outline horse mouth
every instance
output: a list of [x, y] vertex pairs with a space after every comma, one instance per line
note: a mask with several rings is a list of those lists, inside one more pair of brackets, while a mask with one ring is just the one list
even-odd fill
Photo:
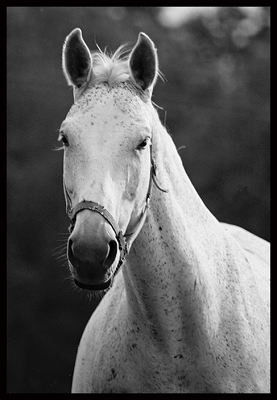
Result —
[[112, 281], [112, 278], [109, 279], [105, 282], [97, 284], [93, 284], [83, 283], [74, 278], [74, 281], [75, 285], [82, 289], [84, 289], [92, 291], [100, 291], [108, 289], [111, 285]]

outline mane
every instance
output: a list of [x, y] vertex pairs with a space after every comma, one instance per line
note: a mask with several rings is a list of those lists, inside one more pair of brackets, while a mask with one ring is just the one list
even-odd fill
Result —
[[102, 51], [99, 47], [97, 52], [91, 52], [92, 59], [93, 65], [93, 73], [91, 77], [90, 83], [95, 84], [104, 83], [102, 82], [108, 83], [110, 87], [115, 84], [127, 81], [131, 78], [128, 61], [130, 50], [126, 44], [119, 47], [113, 54], [108, 54], [106, 50]]

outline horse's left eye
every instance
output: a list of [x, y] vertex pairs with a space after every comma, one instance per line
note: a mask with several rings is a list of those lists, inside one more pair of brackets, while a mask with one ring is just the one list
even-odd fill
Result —
[[60, 133], [58, 140], [62, 141], [63, 145], [67, 147], [68, 145], [69, 147], [69, 143], [67, 137], [63, 134], [65, 133]]
[[65, 145], [63, 146], [68, 146], [69, 144], [68, 139], [64, 136], [62, 136], [62, 140], [61, 138], [63, 144]]
[[137, 150], [141, 150], [145, 149], [150, 139], [150, 137], [147, 137], [138, 145]]

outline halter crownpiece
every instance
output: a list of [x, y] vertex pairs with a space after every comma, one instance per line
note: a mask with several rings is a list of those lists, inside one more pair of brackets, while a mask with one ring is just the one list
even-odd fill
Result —
[[156, 172], [157, 168], [152, 152], [152, 142], [150, 145], [150, 160], [151, 164], [150, 175], [148, 190], [146, 197], [145, 205], [139, 220], [135, 229], [132, 233], [124, 235], [122, 231], [113, 217], [107, 209], [103, 206], [98, 203], [91, 201], [83, 200], [85, 201], [80, 202], [72, 209], [72, 202], [67, 189], [64, 182], [63, 183], [66, 203], [66, 210], [67, 214], [70, 219], [71, 223], [69, 229], [70, 233], [74, 228], [77, 213], [82, 210], [87, 209], [91, 211], [99, 213], [110, 225], [115, 233], [119, 248], [120, 252], [120, 258], [115, 273], [119, 270], [119, 267], [123, 264], [133, 242], [138, 235], [145, 221], [146, 217], [146, 213], [150, 205], [152, 181], [158, 189], [163, 192], [167, 193], [169, 191], [161, 188], [158, 184], [156, 180]]

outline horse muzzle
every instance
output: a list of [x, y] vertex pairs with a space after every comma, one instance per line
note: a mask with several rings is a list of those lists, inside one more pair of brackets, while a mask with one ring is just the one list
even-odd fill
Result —
[[100, 290], [108, 288], [111, 284], [111, 280], [119, 258], [118, 244], [115, 233], [111, 226], [99, 213], [93, 212], [87, 209], [83, 209], [76, 216], [74, 227], [68, 240], [67, 253], [69, 262], [69, 266], [76, 285], [82, 288], [92, 290]]

